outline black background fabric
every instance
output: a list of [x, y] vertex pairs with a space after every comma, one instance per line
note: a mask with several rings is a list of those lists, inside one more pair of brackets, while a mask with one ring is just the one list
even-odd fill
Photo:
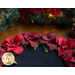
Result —
[[58, 51], [54, 51], [46, 53], [45, 53], [43, 48], [41, 47], [42, 46], [38, 47], [36, 51], [32, 50], [34, 49], [30, 47], [26, 48], [24, 48], [23, 52], [19, 55], [15, 56], [15, 58], [18, 64], [16, 65], [12, 65], [9, 67], [66, 67], [66, 64], [65, 66], [64, 62], [61, 57], [58, 57], [57, 52]]

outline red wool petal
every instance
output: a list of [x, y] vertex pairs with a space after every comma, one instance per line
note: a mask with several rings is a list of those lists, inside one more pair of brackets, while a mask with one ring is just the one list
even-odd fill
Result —
[[62, 46], [67, 45], [69, 44], [67, 43], [69, 43], [67, 39], [64, 39], [62, 43]]
[[70, 62], [68, 62], [64, 63], [70, 67], [75, 67], [75, 64], [73, 64]]
[[71, 62], [74, 62], [75, 64], [75, 57], [72, 57]]
[[13, 41], [19, 45], [20, 44], [21, 44], [24, 38], [23, 39], [23, 35], [19, 34], [18, 34], [13, 37]]
[[55, 39], [56, 35], [57, 34], [49, 33], [44, 34], [49, 38], [47, 39], [52, 39], [50, 40]]
[[40, 39], [38, 40], [39, 44], [47, 44], [49, 42], [42, 39]]
[[37, 41], [33, 41], [29, 40], [29, 41], [31, 45], [31, 47], [33, 47], [37, 45]]
[[11, 42], [11, 44], [7, 43], [6, 42], [6, 46], [13, 46]]
[[10, 51], [14, 49], [14, 47], [11, 47], [7, 46], [7, 51]]
[[75, 44], [74, 39], [68, 39], [68, 42], [69, 48], [75, 48]]
[[41, 37], [45, 40], [48, 40], [48, 37], [45, 35], [44, 35]]
[[56, 49], [57, 45], [51, 43], [47, 43], [48, 46], [51, 52], [52, 51], [55, 49]]
[[[32, 33], [30, 32], [24, 32], [23, 35], [25, 39], [29, 40], [29, 37], [33, 36], [32, 35]], [[31, 39], [32, 39], [32, 38], [31, 37]]]
[[71, 60], [72, 56], [73, 53], [71, 52], [70, 52], [65, 55], [61, 57], [67, 62], [69, 62]]
[[37, 32], [32, 32], [32, 37], [33, 35], [32, 39], [39, 38], [43, 35], [42, 34]]
[[5, 52], [6, 52], [6, 48], [1, 48], [0, 51], [0, 59]]
[[31, 33], [29, 32], [23, 32], [23, 35], [27, 35]]
[[10, 37], [6, 39], [6, 43], [7, 41], [10, 45], [12, 43], [11, 40], [13, 40], [13, 37]]
[[25, 40], [25, 41], [24, 47], [28, 47], [26, 46], [30, 43], [29, 42]]
[[62, 56], [63, 55], [63, 51], [59, 46], [58, 48], [58, 56]]
[[70, 52], [72, 49], [70, 49], [66, 48], [68, 49], [63, 49], [63, 52], [66, 53]]
[[67, 39], [62, 38], [64, 37], [56, 37], [56, 41], [58, 45], [62, 46], [62, 45], [66, 44], [67, 40]]
[[6, 46], [6, 42], [7, 41], [3, 42], [2, 47], [8, 47]]
[[27, 39], [28, 41], [29, 37], [28, 35], [27, 35], [23, 35], [25, 39]]
[[56, 37], [56, 41], [58, 45], [61, 45], [63, 41], [63, 38], [61, 37]]
[[75, 47], [75, 39], [73, 39], [74, 43], [74, 49]]
[[31, 38], [32, 39], [36, 39], [42, 36], [43, 35], [37, 32], [24, 32], [23, 35], [25, 39], [29, 40], [30, 36]]
[[23, 47], [21, 46], [17, 46], [14, 50], [13, 48], [13, 52], [15, 52], [17, 54], [21, 54], [23, 50]]

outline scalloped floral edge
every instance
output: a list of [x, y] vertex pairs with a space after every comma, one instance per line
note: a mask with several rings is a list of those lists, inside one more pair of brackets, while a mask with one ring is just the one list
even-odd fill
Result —
[[43, 47], [45, 52], [50, 52], [55, 50], [58, 51], [58, 56], [61, 56], [65, 63], [67, 65], [71, 67], [74, 67], [75, 65], [75, 39], [68, 39], [61, 37], [57, 37], [56, 34], [50, 33], [43, 34], [36, 32], [23, 32], [25, 33], [14, 35], [16, 36], [6, 38], [6, 40], [2, 43], [0, 51], [0, 59], [1, 63], [0, 61], [0, 66], [4, 65], [2, 61], [2, 55], [7, 52], [11, 52], [17, 55], [21, 54], [23, 51], [23, 47], [26, 47], [24, 48], [28, 47], [29, 44], [35, 51], [36, 51], [40, 44], [41, 46], [42, 44], [42, 48]]

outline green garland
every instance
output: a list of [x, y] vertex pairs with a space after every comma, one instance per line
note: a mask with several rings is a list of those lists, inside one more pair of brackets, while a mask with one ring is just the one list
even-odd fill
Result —
[[[48, 17], [49, 13], [45, 14], [46, 10], [45, 12], [45, 8], [43, 8], [43, 10], [44, 14], [37, 14], [33, 12], [30, 13], [29, 16], [26, 20], [26, 22], [30, 23], [31, 20], [34, 20], [34, 23], [45, 24], [49, 24], [50, 26], [51, 23], [60, 24], [62, 25], [63, 23], [63, 25], [68, 27], [72, 26], [73, 23], [71, 19], [74, 18], [75, 18], [75, 8], [60, 8], [60, 9], [63, 14], [63, 16], [57, 16], [54, 18], [52, 18]], [[8, 8], [6, 9], [0, 9], [0, 34], [3, 30], [4, 32], [7, 28], [8, 27], [14, 25], [14, 21], [20, 19], [21, 19], [20, 9], [16, 8]], [[27, 8], [26, 7], [26, 9], [27, 9]], [[23, 14], [24, 14], [24, 13], [23, 12]]]
[[9, 9], [5, 9], [1, 12], [0, 17], [0, 34], [3, 30], [4, 32], [7, 28], [8, 27], [14, 25], [14, 19], [17, 20], [20, 18], [19, 11], [17, 8], [9, 8], [11, 9], [7, 8]]

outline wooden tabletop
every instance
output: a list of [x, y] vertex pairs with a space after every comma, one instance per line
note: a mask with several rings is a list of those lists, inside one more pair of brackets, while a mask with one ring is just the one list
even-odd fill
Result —
[[[41, 33], [48, 33], [49, 32], [57, 34], [58, 36], [63, 36], [63, 37], [66, 37], [66, 34], [71, 31], [71, 28], [61, 28], [61, 25], [59, 26], [59, 28], [56, 25], [42, 25], [42, 24], [40, 25], [40, 24], [26, 24], [25, 22], [22, 21], [17, 21], [17, 22], [15, 22], [14, 26], [11, 26], [11, 27], [6, 28], [8, 29], [0, 34], [0, 43], [2, 43], [7, 37], [14, 36], [15, 35], [23, 32], [33, 32], [33, 31], [36, 31]], [[61, 29], [60, 28], [61, 28]]]

